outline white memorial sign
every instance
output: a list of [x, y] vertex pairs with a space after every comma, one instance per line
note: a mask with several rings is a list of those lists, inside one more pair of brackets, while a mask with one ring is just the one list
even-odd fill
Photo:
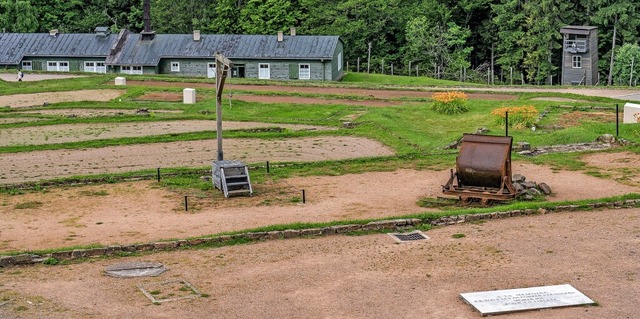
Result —
[[624, 123], [626, 124], [631, 123], [640, 123], [640, 104], [627, 103], [624, 105], [623, 122]]
[[563, 285], [546, 286], [504, 290], [465, 293], [460, 294], [461, 298], [477, 310], [484, 316], [512, 312], [527, 310], [594, 304], [592, 300], [568, 284]]

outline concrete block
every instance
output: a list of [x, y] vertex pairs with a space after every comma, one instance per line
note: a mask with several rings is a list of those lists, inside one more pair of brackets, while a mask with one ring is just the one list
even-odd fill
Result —
[[640, 104], [626, 103], [624, 106], [624, 110], [623, 123], [627, 124], [628, 123], [640, 123]]
[[196, 90], [191, 88], [185, 88], [183, 91], [183, 103], [186, 104], [195, 104], [196, 102]]
[[126, 78], [122, 77], [116, 77], [115, 80], [115, 85], [126, 85]]

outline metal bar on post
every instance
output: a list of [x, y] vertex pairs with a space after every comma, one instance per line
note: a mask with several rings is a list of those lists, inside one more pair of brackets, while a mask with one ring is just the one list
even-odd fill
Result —
[[508, 138], [509, 134], [508, 132], [509, 128], [508, 113], [508, 112], [507, 110], [505, 113], [505, 136], [507, 136]]
[[620, 105], [616, 104], [616, 138], [619, 134], [619, 106]]

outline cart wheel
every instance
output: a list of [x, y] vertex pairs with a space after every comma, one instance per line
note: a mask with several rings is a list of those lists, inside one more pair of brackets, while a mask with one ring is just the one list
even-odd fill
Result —
[[469, 197], [462, 197], [461, 195], [460, 200], [462, 205], [468, 206], [472, 203], [473, 199]]
[[492, 205], [493, 204], [493, 200], [489, 199], [481, 199], [481, 205], [484, 207], [488, 207]]

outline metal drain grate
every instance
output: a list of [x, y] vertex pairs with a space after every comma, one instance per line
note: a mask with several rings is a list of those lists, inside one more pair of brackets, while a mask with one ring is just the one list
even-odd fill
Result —
[[390, 236], [399, 243], [407, 242], [411, 242], [430, 239], [429, 238], [429, 237], [420, 231], [414, 231], [410, 233], [389, 233]]

